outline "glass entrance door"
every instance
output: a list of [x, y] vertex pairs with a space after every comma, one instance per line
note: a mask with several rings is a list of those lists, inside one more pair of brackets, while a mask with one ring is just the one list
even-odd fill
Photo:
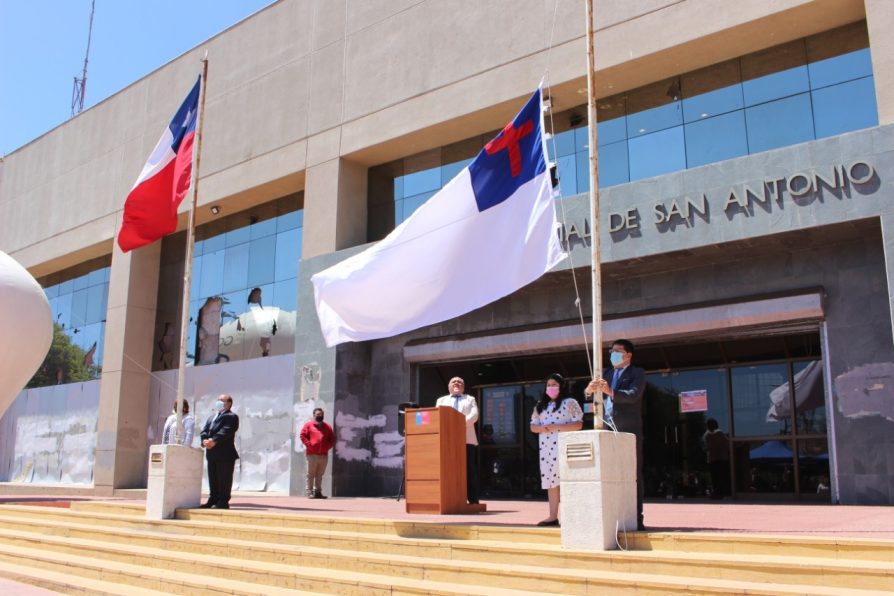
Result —
[[[720, 429], [729, 434], [728, 390], [726, 368], [649, 374], [645, 396], [645, 423], [644, 460], [645, 496], [649, 498], [662, 498], [709, 497], [715, 492], [708, 469], [704, 438], [707, 420], [712, 418], [716, 420]], [[724, 492], [729, 495], [728, 487]]]

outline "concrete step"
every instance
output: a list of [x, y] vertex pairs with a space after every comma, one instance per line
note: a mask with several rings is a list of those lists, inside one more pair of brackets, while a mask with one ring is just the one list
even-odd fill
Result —
[[[89, 594], [95, 596], [119, 596], [123, 593], [121, 584], [84, 577], [79, 577], [67, 572], [53, 571], [46, 569], [0, 561], [0, 577], [63, 594]], [[133, 586], [127, 586], [127, 596], [163, 596], [169, 593]]]
[[[381, 534], [389, 534], [406, 537], [435, 538], [462, 540], [482, 539], [520, 541], [528, 543], [560, 543], [560, 534], [556, 528], [539, 528], [532, 526], [515, 526], [461, 525], [435, 522], [339, 517], [329, 517], [321, 515], [282, 514], [263, 511], [248, 511], [241, 509], [220, 510], [178, 509], [176, 518], [187, 520], [212, 520], [216, 522], [241, 523], [254, 527], [269, 526], [280, 528], [301, 528]], [[71, 502], [71, 511], [117, 514], [138, 518], [144, 518], [145, 510], [141, 504], [94, 501]]]
[[[321, 531], [323, 536], [370, 534], [408, 538], [499, 542], [505, 544], [525, 544], [560, 545], [559, 529], [475, 526], [459, 527], [429, 522], [394, 522], [386, 520], [368, 520], [330, 519], [317, 516], [238, 511], [178, 510], [178, 519], [201, 521], [214, 520], [214, 525], [225, 527], [228, 531], [249, 539], [255, 539], [238, 528], [250, 528], [258, 540], [265, 540], [264, 528], [278, 534], [284, 529]], [[630, 551], [665, 551], [687, 553], [708, 553], [777, 556], [817, 557], [835, 560], [894, 561], [894, 540], [877, 539], [871, 540], [837, 537], [798, 536], [710, 533], [638, 532], [619, 537], [619, 543]], [[85, 507], [76, 507], [72, 511], [127, 511], [127, 518], [139, 519], [137, 512], [142, 513], [142, 508], [134, 506], [112, 508], [84, 503]]]
[[[457, 575], [441, 579], [431, 577], [421, 580], [330, 570], [322, 573], [314, 569], [312, 578], [303, 574], [303, 570], [280, 564], [263, 564], [250, 566], [229, 557], [211, 557], [187, 554], [195, 562], [192, 571], [186, 572], [171, 569], [164, 565], [156, 567], [97, 558], [95, 553], [82, 542], [74, 541], [81, 554], [60, 553], [41, 548], [29, 548], [10, 544], [4, 539], [0, 544], [0, 563], [26, 564], [40, 569], [120, 583], [122, 594], [135, 593], [134, 586], [178, 594], [266, 594], [275, 595], [319, 593], [334, 594], [408, 595], [429, 594], [437, 596], [458, 596], [462, 594], [488, 596], [530, 596], [534, 594], [586, 594], [610, 590], [612, 594], [692, 594], [696, 595], [749, 594], [772, 596], [788, 596], [796, 594], [814, 594], [818, 596], [870, 596], [884, 592], [813, 586], [776, 586], [769, 584], [695, 578], [665, 578], [649, 574], [602, 572], [570, 590], [555, 593], [544, 589], [544, 583], [531, 585], [529, 590], [513, 590], [496, 586], [456, 585]], [[159, 553], [135, 552], [134, 556], [155, 564]], [[511, 577], [518, 569], [506, 568], [505, 577]], [[217, 564], [210, 567], [210, 559], [217, 559]], [[243, 576], [241, 580], [233, 579], [233, 575]], [[532, 570], [543, 573], [542, 568]]]
[[[431, 542], [417, 539], [386, 539], [373, 535], [351, 537], [323, 547], [310, 546], [298, 536], [299, 546], [239, 539], [225, 525], [197, 529], [219, 531], [222, 537], [174, 535], [156, 531], [97, 527], [85, 524], [34, 519], [12, 519], [0, 515], [0, 536], [11, 542], [29, 545], [43, 541], [47, 548], [66, 550], [69, 546], [64, 538], [84, 540], [83, 547], [95, 549], [117, 544], [125, 549], [133, 547], [211, 555], [225, 551], [231, 558], [312, 567], [421, 578], [460, 578], [455, 581], [522, 589], [538, 582], [542, 590], [572, 593], [594, 573], [618, 572], [665, 576], [713, 578], [717, 580], [885, 590], [892, 589], [892, 566], [883, 562], [836, 561], [819, 558], [727, 554], [693, 557], [685, 553], [666, 551], [648, 551], [613, 553], [576, 551], [538, 545], [510, 545], [480, 541]], [[53, 544], [46, 534], [62, 537], [59, 544]], [[530, 569], [549, 569], [549, 573], [531, 574]], [[400, 553], [384, 548], [395, 544], [401, 546]], [[162, 525], [184, 525], [176, 522], [153, 522]], [[511, 577], [503, 578], [508, 567], [512, 570]], [[372, 553], [371, 544], [380, 548]], [[280, 532], [294, 534], [293, 529]], [[305, 531], [305, 539], [312, 531]]]
[[574, 589], [575, 578], [552, 578], [550, 584], [564, 587], [559, 591], [547, 589], [550, 580], [539, 582], [536, 592], [474, 583], [456, 583], [458, 568], [438, 569], [417, 567], [398, 558], [367, 558], [348, 569], [327, 567], [324, 560], [316, 559], [317, 553], [302, 555], [297, 547], [293, 547], [303, 565], [292, 562], [243, 560], [229, 553], [227, 541], [221, 540], [211, 544], [218, 554], [199, 554], [186, 549], [176, 551], [123, 544], [108, 544], [100, 541], [0, 530], [0, 560], [23, 563], [31, 556], [33, 566], [62, 569], [83, 564], [87, 576], [104, 579], [107, 574], [114, 575], [115, 581], [165, 590], [172, 590], [167, 578], [175, 577], [179, 581], [190, 576], [193, 589], [206, 580], [209, 591], [216, 586], [239, 587], [236, 593], [257, 594], [273, 594], [282, 588], [313, 593], [357, 594], [425, 593], [455, 596], [466, 594], [500, 594], [506, 596], [530, 596], [534, 594], [584, 593], [579, 589]]

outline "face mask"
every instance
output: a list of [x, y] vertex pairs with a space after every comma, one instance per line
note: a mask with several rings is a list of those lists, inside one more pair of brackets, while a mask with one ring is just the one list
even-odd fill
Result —
[[555, 399], [559, 396], [560, 392], [560, 387], [556, 386], [548, 386], [546, 389], [546, 393], [549, 398]]
[[219, 400], [217, 401], [216, 401], [213, 407], [214, 411], [220, 412], [224, 411], [225, 407], [225, 405], [223, 401]]
[[325, 416], [319, 415], [315, 417], [316, 422], [321, 423], [323, 422]]
[[612, 352], [610, 356], [610, 360], [613, 366], [617, 366], [622, 363], [624, 359], [624, 355], [618, 352]]

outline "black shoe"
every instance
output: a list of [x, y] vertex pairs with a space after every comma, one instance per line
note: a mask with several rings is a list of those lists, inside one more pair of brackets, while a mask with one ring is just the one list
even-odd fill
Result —
[[555, 520], [544, 520], [542, 521], [537, 523], [537, 526], [546, 527], [559, 527], [560, 523], [558, 519], [553, 519]]
[[230, 508], [228, 504], [215, 504], [213, 507], [213, 508], [218, 509], [228, 509]]
[[203, 504], [199, 505], [199, 508], [204, 509], [212, 508], [214, 505], [214, 503], [209, 501]]
[[318, 492], [314, 494], [313, 498], [318, 499], [327, 499], [328, 497], [319, 492]]

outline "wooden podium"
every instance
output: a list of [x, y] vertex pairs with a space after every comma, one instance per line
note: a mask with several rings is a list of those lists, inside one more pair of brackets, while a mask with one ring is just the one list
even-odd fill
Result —
[[466, 457], [466, 434], [465, 417], [449, 406], [405, 410], [405, 465], [406, 513], [463, 514], [483, 512], [487, 509], [485, 504], [467, 504]]

